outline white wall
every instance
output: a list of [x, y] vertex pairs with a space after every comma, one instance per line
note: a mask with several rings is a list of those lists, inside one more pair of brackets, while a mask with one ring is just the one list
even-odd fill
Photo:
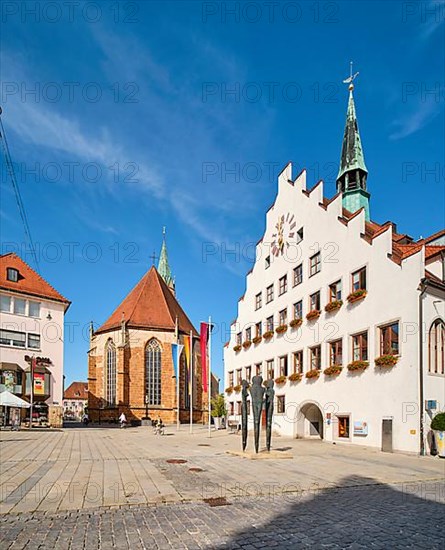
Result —
[[[24, 315], [2, 312], [0, 316], [1, 327], [5, 329], [29, 333], [40, 334], [40, 349], [22, 348], [16, 348], [0, 345], [1, 362], [17, 363], [25, 370], [29, 365], [24, 359], [25, 355], [33, 355], [50, 358], [53, 364], [47, 368], [52, 372], [51, 382], [51, 396], [45, 403], [63, 405], [63, 380], [64, 358], [63, 354], [64, 326], [64, 304], [41, 299], [23, 294], [12, 293], [2, 290], [1, 294], [32, 300], [40, 303], [40, 318], [35, 318]], [[52, 320], [46, 319], [49, 313]]]

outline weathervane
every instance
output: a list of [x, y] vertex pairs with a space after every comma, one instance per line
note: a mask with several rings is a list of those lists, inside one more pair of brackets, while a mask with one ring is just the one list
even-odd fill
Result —
[[354, 89], [354, 85], [353, 82], [355, 79], [359, 74], [359, 72], [355, 72], [357, 73], [353, 74], [353, 63], [351, 60], [350, 65], [350, 75], [347, 79], [343, 80], [343, 83], [348, 84], [349, 84], [349, 88], [348, 86], [349, 91], [352, 91]]

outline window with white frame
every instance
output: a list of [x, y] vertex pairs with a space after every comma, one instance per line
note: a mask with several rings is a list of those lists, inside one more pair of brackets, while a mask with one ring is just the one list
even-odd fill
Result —
[[339, 280], [329, 285], [329, 302], [339, 301], [342, 300], [342, 295], [341, 280]]
[[353, 361], [368, 361], [368, 337], [367, 332], [363, 332], [352, 336], [352, 351]]
[[237, 385], [240, 385], [242, 380], [242, 369], [237, 369], [236, 372], [236, 381]]
[[19, 273], [17, 269], [13, 268], [7, 268], [7, 280], [13, 282], [18, 282], [19, 277]]
[[258, 376], [262, 375], [262, 363], [259, 363], [255, 364], [255, 375]]
[[274, 377], [274, 360], [272, 359], [266, 361], [266, 370], [267, 378], [269, 379], [273, 379]]
[[26, 315], [26, 300], [17, 298], [15, 296], [13, 304], [13, 313], [15, 314], [22, 315]]
[[279, 325], [281, 325], [282, 326], [287, 324], [287, 307], [279, 312]]
[[351, 277], [352, 287], [352, 291], [362, 290], [366, 290], [367, 286], [366, 268], [364, 267], [352, 273]]
[[242, 334], [241, 332], [236, 335], [236, 343], [237, 345], [241, 345], [242, 341]]
[[380, 355], [399, 355], [399, 323], [395, 322], [381, 327], [379, 327], [380, 335]]
[[283, 395], [279, 395], [281, 396], [277, 396], [277, 414], [284, 414], [285, 412], [285, 396]]
[[301, 319], [303, 315], [303, 303], [301, 299], [300, 301], [296, 302], [293, 307], [294, 307], [294, 319]]
[[294, 373], [300, 374], [303, 373], [303, 350], [300, 350], [293, 353], [293, 363]]
[[318, 252], [317, 253], [310, 257], [309, 264], [309, 276], [312, 276], [321, 271], [321, 254], [322, 253]]
[[311, 295], [310, 296], [309, 301], [310, 311], [320, 310], [320, 292], [318, 291]]
[[285, 275], [279, 279], [279, 294], [280, 296], [287, 292], [287, 275]]
[[262, 322], [259, 322], [255, 324], [255, 335], [257, 338], [262, 336]]
[[6, 295], [0, 295], [0, 311], [3, 312], [8, 312], [8, 314], [11, 310], [11, 297]]
[[234, 385], [234, 375], [233, 371], [229, 371], [228, 374], [228, 383], [230, 387]]
[[329, 343], [330, 361], [330, 366], [338, 365], [342, 365], [343, 358], [342, 357], [342, 339], [339, 339]]
[[273, 331], [274, 329], [274, 318], [275, 317], [271, 316], [266, 319], [266, 327], [267, 331]]
[[262, 294], [260, 291], [255, 297], [255, 309], [257, 310], [261, 308], [262, 306]]
[[293, 271], [293, 286], [296, 286], [302, 283], [303, 279], [303, 266], [304, 265], [300, 264], [294, 268]]
[[40, 316], [40, 303], [35, 301], [30, 300], [28, 303], [28, 315], [31, 317], [39, 318]]
[[274, 296], [274, 289], [273, 284], [269, 286], [268, 286], [266, 290], [266, 303], [270, 303], [273, 300]]
[[321, 368], [321, 347], [322, 346], [319, 345], [312, 347], [309, 350], [310, 360], [310, 364], [311, 370], [315, 370], [313, 369], [320, 370]]
[[26, 347], [26, 332], [22, 332], [0, 329], [0, 344], [13, 347], [24, 348]]
[[251, 327], [248, 327], [245, 332], [246, 341], [251, 341]]
[[287, 355], [285, 355], [279, 357], [279, 376], [287, 376], [288, 374], [288, 359]]
[[252, 372], [251, 366], [247, 366], [245, 369], [245, 378], [250, 384], [251, 378], [251, 370]]
[[35, 349], [40, 349], [40, 336], [41, 335], [37, 334], [28, 333], [28, 348]]

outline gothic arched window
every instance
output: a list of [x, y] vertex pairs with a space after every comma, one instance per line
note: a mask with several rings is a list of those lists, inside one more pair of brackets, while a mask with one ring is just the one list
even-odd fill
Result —
[[428, 370], [430, 373], [445, 374], [445, 324], [441, 319], [437, 319], [431, 326], [429, 332], [429, 361]]
[[105, 384], [105, 399], [108, 406], [114, 406], [116, 403], [116, 349], [114, 343], [109, 339], [106, 346], [106, 355], [105, 353], [106, 361]]
[[148, 405], [161, 405], [161, 348], [158, 341], [156, 339], [152, 339], [147, 343], [145, 351], [145, 391], [146, 401]]

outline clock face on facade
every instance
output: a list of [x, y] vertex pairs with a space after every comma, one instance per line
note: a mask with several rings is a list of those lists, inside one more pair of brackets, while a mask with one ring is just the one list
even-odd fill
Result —
[[295, 235], [295, 231], [296, 223], [294, 214], [289, 213], [278, 216], [278, 220], [275, 226], [276, 232], [272, 234], [271, 252], [275, 257], [283, 254], [285, 249], [289, 246], [289, 240], [293, 239]]

